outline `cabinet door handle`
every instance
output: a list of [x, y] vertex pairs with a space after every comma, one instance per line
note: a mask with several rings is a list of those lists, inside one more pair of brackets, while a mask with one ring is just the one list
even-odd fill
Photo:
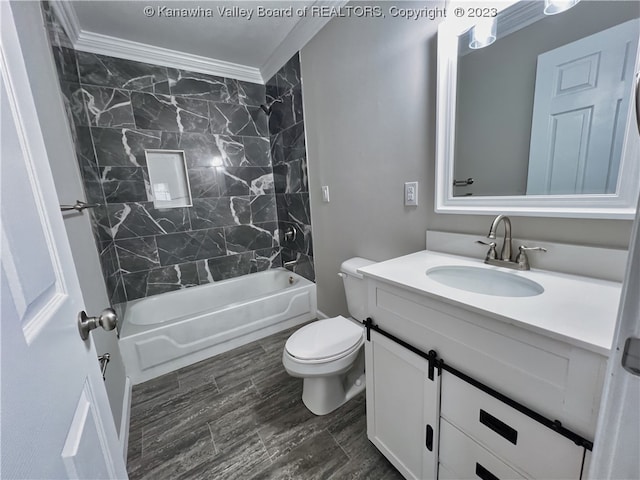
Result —
[[515, 445], [517, 444], [517, 440], [518, 432], [514, 429], [505, 423], [481, 409], [479, 416], [479, 421], [486, 426], [507, 440]]
[[426, 425], [426, 447], [430, 452], [433, 451], [433, 429], [430, 425]]
[[483, 480], [499, 480], [499, 478], [497, 477], [480, 464], [476, 462], [476, 468], [475, 472], [478, 477]]

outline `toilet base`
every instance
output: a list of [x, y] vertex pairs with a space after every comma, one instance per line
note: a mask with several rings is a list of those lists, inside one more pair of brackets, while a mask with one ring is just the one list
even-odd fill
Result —
[[304, 404], [310, 411], [316, 415], [325, 415], [335, 410], [360, 393], [365, 390], [366, 383], [365, 378], [364, 349], [361, 349], [358, 354], [353, 364], [346, 372], [327, 376], [305, 377], [303, 381], [303, 390], [302, 399]]
[[355, 396], [365, 390], [365, 378], [364, 373], [345, 391], [344, 382], [346, 376], [342, 375], [323, 377], [304, 378], [302, 400], [306, 407], [313, 413], [319, 416], [328, 414], [341, 406]]

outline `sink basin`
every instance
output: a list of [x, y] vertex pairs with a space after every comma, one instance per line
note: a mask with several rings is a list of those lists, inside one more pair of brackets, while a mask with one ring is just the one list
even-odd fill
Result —
[[485, 268], [468, 266], [441, 266], [432, 268], [426, 271], [426, 275], [431, 279], [445, 285], [459, 289], [481, 294], [508, 297], [526, 297], [538, 295], [544, 292], [544, 288], [536, 282], [518, 275], [497, 270]]

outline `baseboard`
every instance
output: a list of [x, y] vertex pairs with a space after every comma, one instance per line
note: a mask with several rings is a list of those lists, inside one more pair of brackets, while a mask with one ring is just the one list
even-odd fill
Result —
[[119, 440], [124, 460], [126, 466], [128, 451], [128, 444], [131, 410], [132, 384], [128, 375], [126, 378], [123, 400]]
[[324, 319], [331, 318], [323, 312], [319, 310], [317, 310], [317, 318], [320, 319]]

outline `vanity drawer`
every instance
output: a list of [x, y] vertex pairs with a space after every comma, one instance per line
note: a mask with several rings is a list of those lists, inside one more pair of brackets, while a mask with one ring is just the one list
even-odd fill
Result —
[[526, 478], [511, 468], [498, 458], [462, 432], [443, 419], [440, 426], [440, 448], [439, 459], [440, 463], [438, 480], [480, 479], [485, 480], [501, 480], [522, 479]]
[[500, 401], [451, 374], [444, 371], [442, 381], [441, 404], [441, 416], [505, 461], [522, 471], [529, 477], [544, 479], [565, 479], [580, 478], [584, 449], [571, 441]]

